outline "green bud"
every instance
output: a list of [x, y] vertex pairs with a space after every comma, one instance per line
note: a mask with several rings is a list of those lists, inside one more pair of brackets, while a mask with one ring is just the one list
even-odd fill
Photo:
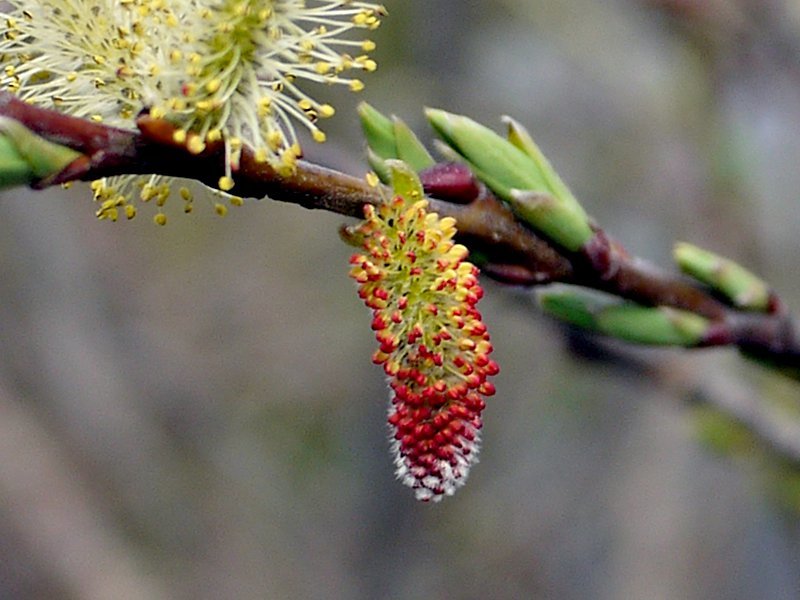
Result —
[[[508, 202], [522, 219], [557, 243], [572, 251], [576, 251], [592, 238], [594, 234], [589, 224], [588, 216], [524, 129], [515, 124], [511, 125], [510, 140], [506, 140], [491, 130], [466, 117], [452, 114], [441, 110], [427, 109], [426, 114], [429, 121], [440, 137], [451, 147], [467, 160], [475, 174], [499, 196]], [[544, 204], [541, 198], [550, 198]]]
[[688, 243], [677, 243], [674, 248], [674, 258], [681, 270], [698, 280], [708, 285], [725, 296], [737, 307], [760, 311], [766, 311], [769, 305], [770, 295], [770, 290], [766, 283], [751, 272], [732, 261]]
[[[0, 117], [0, 135], [14, 146], [16, 158], [25, 162], [28, 168], [27, 176], [24, 181], [18, 181], [17, 183], [30, 183], [43, 178], [57, 174], [82, 155], [74, 150], [51, 142], [35, 134], [16, 120], [5, 117]], [[5, 181], [21, 177], [22, 173], [12, 169], [10, 178], [0, 176], [0, 180]]]
[[518, 190], [512, 190], [510, 203], [516, 213], [521, 219], [530, 224], [556, 242], [571, 251], [577, 251], [592, 237], [593, 233], [582, 210], [576, 214], [574, 207], [557, 201], [553, 196], [538, 192]]
[[668, 307], [645, 307], [628, 301], [615, 306], [609, 307], [597, 315], [598, 329], [608, 335], [631, 342], [653, 345], [681, 346], [690, 347], [699, 344], [703, 339], [711, 324], [708, 320], [693, 313]]
[[599, 331], [596, 316], [603, 309], [616, 303], [617, 299], [609, 295], [574, 286], [558, 285], [536, 291], [536, 299], [543, 310], [558, 319], [585, 329], [593, 331]]
[[390, 183], [389, 168], [385, 164], [386, 160], [397, 159], [405, 162], [418, 172], [436, 163], [425, 147], [407, 125], [401, 120], [395, 117], [388, 118], [368, 104], [362, 103], [357, 107], [362, 126], [368, 145], [368, 160], [371, 167], [384, 183]]
[[36, 178], [26, 160], [21, 157], [15, 145], [4, 135], [0, 135], [0, 189], [25, 185], [32, 183]]
[[561, 203], [576, 210], [576, 212], [583, 213], [582, 208], [574, 196], [536, 144], [527, 130], [511, 117], [505, 115], [502, 119], [508, 128], [508, 141], [527, 154], [536, 165], [550, 193], [561, 201]]
[[528, 190], [545, 192], [549, 191], [534, 163], [526, 154], [491, 130], [466, 117], [435, 109], [426, 109], [426, 115], [430, 123], [439, 136], [470, 163], [476, 174], [487, 182], [497, 194], [510, 201], [512, 189]]
[[376, 173], [381, 182], [388, 185], [391, 179], [390, 172], [385, 160], [377, 155], [372, 150], [368, 148], [367, 153], [367, 159], [371, 169]]
[[398, 158], [394, 127], [392, 120], [385, 116], [370, 105], [362, 101], [358, 106], [357, 110], [359, 115], [363, 131], [368, 145], [371, 151], [378, 157], [382, 159], [391, 159]]
[[436, 164], [434, 160], [425, 147], [411, 130], [402, 120], [395, 118], [393, 119], [394, 135], [397, 151], [397, 158], [407, 163], [411, 168], [417, 172], [421, 171]]
[[547, 312], [559, 319], [588, 330], [631, 342], [653, 345], [684, 346], [694, 346], [702, 341], [710, 325], [708, 320], [692, 313], [667, 307], [647, 307], [603, 293], [578, 287], [561, 285], [539, 291], [537, 297], [540, 306]]
[[386, 163], [390, 171], [391, 177], [391, 183], [394, 193], [411, 202], [423, 199], [424, 195], [423, 187], [417, 174], [409, 165], [402, 161], [396, 160], [387, 160]]

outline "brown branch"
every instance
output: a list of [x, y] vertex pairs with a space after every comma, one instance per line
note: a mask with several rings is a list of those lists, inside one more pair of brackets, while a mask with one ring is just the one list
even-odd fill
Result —
[[[564, 282], [600, 290], [645, 304], [677, 307], [710, 318], [716, 325], [706, 345], [735, 345], [750, 354], [800, 372], [800, 341], [789, 317], [779, 309], [770, 314], [742, 313], [721, 302], [709, 290], [690, 280], [670, 274], [627, 254], [622, 246], [596, 227], [596, 236], [581, 252], [569, 253], [555, 247], [515, 219], [513, 213], [482, 186], [476, 186], [477, 197], [464, 204], [429, 198], [431, 208], [441, 214], [457, 218], [459, 237], [481, 261], [485, 273], [503, 283], [527, 285]], [[73, 180], [90, 180], [110, 175], [151, 173], [195, 179], [214, 188], [225, 171], [223, 145], [211, 143], [201, 154], [192, 154], [183, 145], [174, 143], [170, 124], [143, 116], [138, 120], [139, 131], [129, 131], [100, 125], [23, 103], [6, 92], [0, 92], [0, 115], [16, 119], [37, 134], [79, 151], [84, 155], [57, 176], [38, 182], [37, 188]], [[300, 160], [294, 173], [285, 176], [266, 163], [256, 161], [248, 148], [244, 148], [232, 193], [243, 197], [272, 199], [360, 218], [364, 205], [381, 203], [389, 191], [371, 186], [365, 180]]]

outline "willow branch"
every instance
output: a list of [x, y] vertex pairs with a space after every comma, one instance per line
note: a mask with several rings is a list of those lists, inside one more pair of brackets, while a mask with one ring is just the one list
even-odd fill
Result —
[[[502, 283], [526, 285], [563, 282], [601, 290], [645, 304], [674, 307], [704, 316], [718, 325], [706, 345], [732, 345], [782, 367], [800, 370], [800, 341], [791, 320], [776, 300], [771, 314], [745, 313], [733, 309], [716, 298], [712, 292], [693, 281], [666, 272], [627, 254], [623, 247], [598, 228], [593, 245], [584, 252], [570, 253], [554, 246], [517, 220], [508, 208], [483, 187], [476, 199], [464, 205], [429, 197], [430, 207], [440, 214], [456, 218], [460, 240], [482, 259], [484, 272]], [[193, 154], [172, 139], [173, 130], [170, 124], [142, 115], [137, 122], [140, 131], [130, 131], [101, 125], [21, 102], [7, 92], [0, 92], [0, 115], [16, 119], [38, 135], [78, 151], [83, 155], [60, 173], [35, 184], [37, 189], [74, 180], [89, 180], [121, 174], [156, 174], [194, 179], [214, 188], [226, 170], [222, 143], [209, 144], [201, 154]], [[366, 180], [300, 160], [294, 173], [288, 175], [279, 173], [267, 163], [256, 161], [250, 149], [244, 148], [231, 193], [242, 197], [271, 199], [360, 218], [365, 204], [380, 204], [389, 192], [369, 185]]]

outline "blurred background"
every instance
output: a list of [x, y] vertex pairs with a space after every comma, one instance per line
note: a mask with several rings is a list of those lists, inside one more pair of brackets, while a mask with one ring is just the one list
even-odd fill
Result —
[[[374, 343], [369, 317], [347, 275], [350, 250], [336, 236], [342, 217], [266, 200], [252, 201], [221, 219], [199, 202], [194, 215], [172, 214], [166, 228], [155, 227], [146, 208], [130, 223], [97, 222], [87, 185], [41, 193], [23, 190], [1, 195], [0, 253], [0, 598], [460, 599], [503, 598], [794, 599], [800, 595], [800, 482], [796, 470], [705, 407], [714, 394], [790, 419], [800, 418], [798, 387], [723, 350], [686, 353], [635, 349], [636, 363], [539, 315], [530, 293], [487, 283], [482, 306], [502, 370], [485, 414], [484, 449], [466, 487], [439, 505], [421, 505], [393, 477], [385, 421], [388, 396], [381, 370], [369, 362]], [[400, 116], [430, 140], [421, 107], [440, 107], [497, 126], [505, 113], [526, 125], [589, 212], [636, 254], [669, 268], [672, 242], [684, 239], [735, 258], [764, 276], [800, 312], [800, 212], [800, 5], [794, 0], [484, 0], [386, 0], [390, 15], [376, 35], [378, 68], [359, 97], [333, 92], [338, 115], [327, 124], [329, 143], [309, 148], [309, 158], [358, 175], [367, 172], [354, 107], [359, 98]]]

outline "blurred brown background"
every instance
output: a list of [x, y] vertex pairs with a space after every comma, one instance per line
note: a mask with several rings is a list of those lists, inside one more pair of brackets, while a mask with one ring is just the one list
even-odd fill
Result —
[[[687, 393], [722, 393], [796, 409], [798, 389], [726, 352], [642, 351], [663, 376], [646, 376], [611, 361], [581, 359], [570, 352], [563, 329], [538, 313], [528, 293], [487, 284], [483, 310], [502, 370], [485, 416], [484, 450], [466, 488], [439, 505], [421, 505], [393, 478], [384, 417], [388, 398], [381, 371], [368, 360], [374, 345], [368, 316], [347, 276], [349, 250], [336, 236], [341, 217], [270, 201], [250, 202], [221, 219], [209, 208], [186, 218], [175, 211], [165, 229], [154, 226], [146, 209], [132, 223], [95, 222], [88, 187], [66, 191], [3, 193], [0, 232], [0, 590], [1, 598], [267, 598], [352, 599], [399, 598], [793, 599], [800, 595], [800, 515], [775, 484], [772, 467], [754, 454], [716, 455], [700, 442]], [[386, 0], [390, 15], [377, 37], [379, 66], [360, 98], [401, 116], [427, 137], [421, 106], [437, 106], [495, 125], [505, 113], [525, 123], [588, 210], [635, 253], [668, 267], [672, 241], [689, 240], [736, 258], [768, 278], [789, 304], [800, 312], [800, 213], [800, 5], [794, 0], [678, 1]], [[339, 94], [326, 146], [312, 148], [311, 158], [356, 174], [365, 172], [352, 95]]]

